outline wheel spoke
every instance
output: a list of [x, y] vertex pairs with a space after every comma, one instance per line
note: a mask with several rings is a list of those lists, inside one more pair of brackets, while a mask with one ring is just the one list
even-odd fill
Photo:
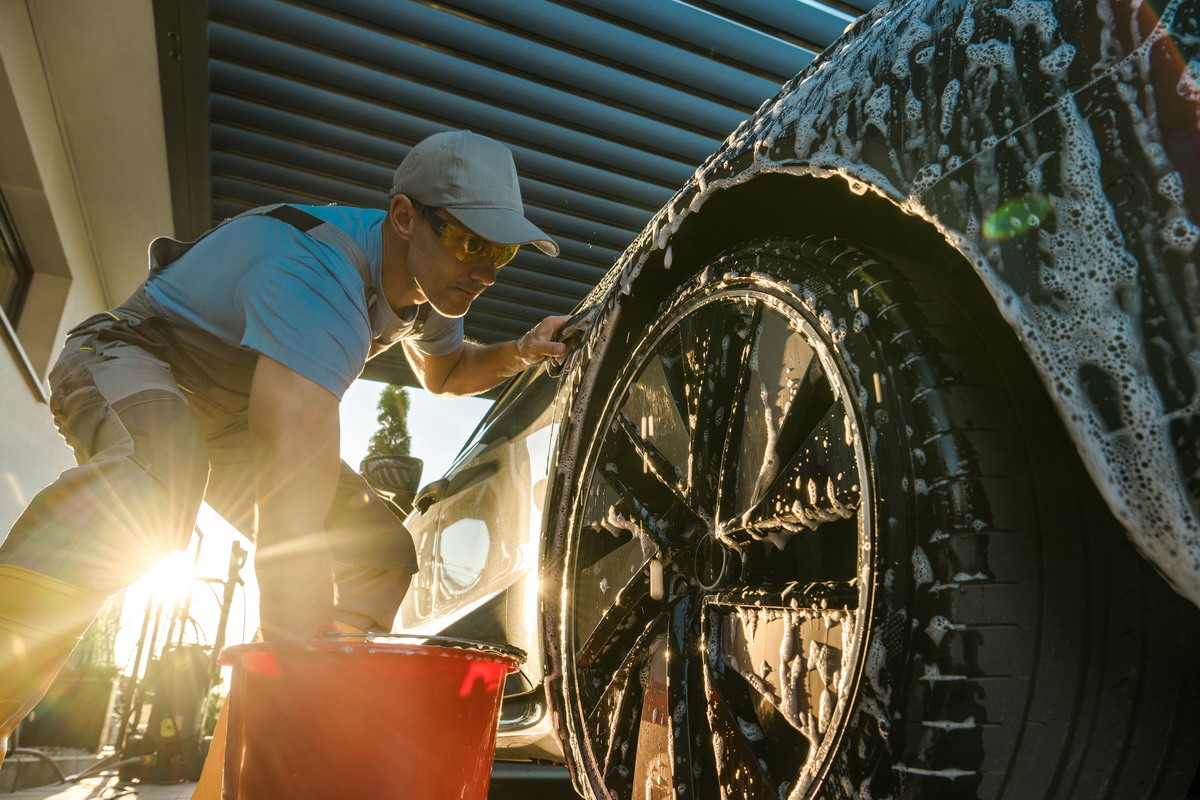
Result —
[[709, 307], [680, 322], [678, 330], [681, 350], [679, 360], [682, 389], [686, 407], [690, 434], [687, 465], [687, 482], [689, 493], [697, 502], [696, 506], [711, 511], [716, 507], [700, 503], [701, 498], [715, 497], [715, 482], [705, 463], [708, 453], [709, 437], [713, 436], [711, 421], [704, 416], [704, 392], [709, 379], [707, 371], [712, 340], [717, 334], [716, 327], [719, 323], [715, 308]]
[[[621, 499], [608, 484], [602, 481], [593, 481], [581, 519], [582, 524], [576, 563], [577, 568], [582, 571], [595, 571], [594, 566], [631, 541], [635, 536], [632, 526], [620, 524], [615, 508], [620, 505]], [[606, 574], [598, 577], [610, 578]]]
[[603, 752], [598, 754], [601, 770], [607, 784], [617, 797], [629, 797], [637, 754], [645, 688], [641, 676], [651, 658], [654, 641], [662, 637], [662, 624], [644, 628], [628, 650], [624, 651], [607, 681], [603, 680], [599, 670], [584, 670], [580, 677], [589, 679], [601, 690], [594, 704], [585, 714], [585, 723], [595, 740], [608, 743]]
[[[712, 732], [712, 743], [715, 768], [724, 795], [735, 797], [778, 798], [777, 790], [767, 775], [768, 765], [760, 757], [766, 735], [761, 726], [758, 709], [770, 706], [775, 699], [769, 684], [761, 680], [751, 684], [741, 678], [737, 656], [729, 653], [730, 626], [723, 613], [715, 613], [715, 606], [709, 605], [704, 623], [707, 630], [705, 680], [707, 695], [707, 715]], [[794, 731], [783, 731], [787, 738], [794, 739]], [[803, 763], [806, 753], [802, 753], [798, 763]]]
[[580, 547], [576, 562], [580, 570], [600, 571], [596, 567], [609, 559], [613, 554], [627, 545], [633, 540], [634, 536], [629, 530], [618, 527], [614, 529], [607, 514], [603, 519], [584, 528], [585, 534], [581, 536]]
[[777, 439], [776, 448], [781, 464], [787, 463], [791, 454], [795, 453], [799, 443], [809, 438], [814, 430], [822, 421], [837, 401], [827, 380], [820, 362], [808, 346], [804, 344], [802, 353], [796, 354], [797, 370], [803, 364], [803, 372], [791, 401], [787, 406]]
[[680, 475], [673, 464], [649, 441], [643, 437], [631, 419], [622, 413], [614, 421], [613, 430], [618, 440], [628, 446], [616, 448], [626, 456], [614, 462], [616, 478], [628, 487], [627, 481], [636, 480], [636, 476], [629, 476], [634, 460], [641, 464], [642, 479], [636, 481], [641, 499], [653, 495], [656, 507], [668, 507], [672, 510], [663, 513], [665, 517], [682, 515], [690, 518], [690, 522], [698, 523], [707, 527], [711, 521], [693, 510], [679, 482]]
[[668, 671], [667, 636], [659, 636], [651, 645], [651, 655], [641, 677], [643, 687], [635, 766], [632, 786], [637, 788], [637, 800], [669, 800], [673, 795], [673, 771], [669, 743], [670, 739], [667, 676]]
[[695, 644], [699, 641], [695, 604], [691, 597], [683, 594], [673, 602], [669, 619], [667, 687], [667, 708], [671, 711], [668, 723], [675, 796], [680, 800], [692, 800], [703, 796], [704, 788], [716, 785], [711, 753], [711, 734], [705, 710], [707, 704], [704, 683], [702, 655]]
[[598, 472], [622, 500], [614, 512], [616, 524], [630, 524], [634, 533], [653, 543], [664, 555], [676, 548], [689, 537], [694, 528], [707, 526], [677, 490], [656, 471], [647, 467], [650, 449], [634, 430], [630, 430], [621, 414], [611, 428], [611, 444], [605, 451], [603, 463]]
[[686, 478], [692, 426], [684, 387], [683, 366], [678, 333], [674, 331], [663, 344], [663, 350], [648, 359], [646, 364], [630, 386], [620, 412], [633, 423], [641, 439], [652, 446], [664, 463], [671, 466], [657, 465], [661, 475], [669, 477], [670, 482], [677, 485]]
[[576, 661], [580, 668], [604, 669], [604, 665], [616, 658], [620, 661], [632, 648], [634, 643], [658, 617], [661, 602], [651, 599], [649, 570], [642, 569], [618, 593], [612, 606], [605, 609], [577, 652]]
[[[764, 736], [758, 723], [747, 720], [742, 714], [753, 709], [748, 693], [739, 692], [745, 696], [736, 699], [742, 702], [731, 703], [735, 693], [727, 689], [723, 691], [715, 685], [711, 693], [708, 714], [713, 734], [717, 777], [724, 795], [730, 797], [750, 797], [765, 800], [774, 800], [779, 796], [767, 773], [768, 765], [758, 757], [755, 744], [762, 742]], [[803, 763], [803, 756], [797, 763]]]
[[623, 509], [623, 502], [604, 481], [594, 481], [581, 521], [575, 555], [576, 578], [573, 589], [575, 628], [581, 640], [591, 635], [606, 614], [626, 613], [630, 603], [637, 600], [629, 594], [636, 591], [638, 575], [645, 575], [647, 560], [658, 548], [642, 536], [639, 527], [630, 521], [631, 514]]
[[[728, 394], [720, 395], [714, 392], [717, 397], [717, 409], [723, 401], [728, 410], [728, 417], [722, 439], [719, 466], [717, 509], [714, 513], [714, 519], [722, 519], [737, 513], [737, 489], [740, 463], [743, 452], [738, 439], [744, 425], [747, 409], [754, 398], [747, 397], [753, 374], [757, 367], [758, 345], [762, 331], [763, 310], [761, 303], [754, 305], [748, 319], [741, 320], [745, 323], [745, 331], [740, 349], [736, 339], [731, 338], [731, 346], [725, 349], [731, 362], [725, 370], [724, 379], [728, 386]], [[735, 329], [740, 335], [742, 327], [736, 324]]]
[[753, 360], [754, 366], [745, 394], [747, 408], [738, 445], [740, 449], [737, 470], [737, 510], [743, 511], [757, 504], [782, 467], [790, 461], [799, 443], [806, 438], [833, 402], [832, 394], [819, 360], [800, 332], [793, 328], [786, 317], [770, 308], [763, 312]]
[[786, 466], [774, 479], [759, 502], [742, 517], [730, 530], [747, 530], [760, 536], [779, 531], [815, 530], [824, 523], [851, 518], [859, 507], [861, 496], [856, 458], [848, 441], [846, 414], [842, 406], [835, 403], [828, 408], [819, 423]]
[[[800, 604], [854, 605], [852, 586], [837, 583], [808, 593], [797, 592], [794, 586], [782, 591], [754, 590], [728, 593], [712, 599], [706, 607], [707, 663], [711, 705], [710, 716], [716, 738], [722, 741], [727, 763], [717, 762], [722, 783], [731, 780], [749, 792], [761, 790], [755, 782], [761, 773], [790, 781], [795, 777], [787, 766], [805, 762], [831, 727], [849, 670], [847, 653], [858, 621], [856, 611], [835, 607], [805, 607]], [[771, 783], [771, 789], [786, 797], [787, 792]]]
[[[585, 718], [585, 724], [592, 740], [608, 743], [603, 752], [598, 754], [602, 773], [607, 774], [615, 769], [612, 759], [615, 750], [619, 755], [624, 740], [618, 733], [627, 722], [631, 713], [640, 714], [640, 687], [634, 679], [635, 670], [622, 668], [602, 690], [594, 707]], [[634, 728], [638, 724], [635, 717]]]
[[737, 612], [746, 616], [749, 612], [739, 612], [738, 609], [766, 609], [762, 614], [755, 613], [755, 617], [768, 616], [781, 611], [821, 612], [828, 611], [836, 618], [844, 617], [844, 612], [858, 611], [858, 589], [856, 580], [831, 581], [808, 583], [795, 581], [779, 586], [745, 587], [711, 595], [706, 598], [708, 607], [720, 609], [722, 613]]
[[715, 515], [715, 505], [718, 495], [723, 453], [726, 444], [737, 387], [750, 351], [751, 321], [758, 307], [742, 302], [717, 303], [680, 323], [684, 377], [690, 418], [694, 423], [689, 454], [688, 486], [693, 505]]
[[[575, 625], [579, 641], [591, 641], [591, 648], [600, 648], [628, 614], [636, 609], [648, 608], [645, 597], [648, 593], [647, 557], [644, 552], [644, 542], [630, 538], [625, 543], [580, 572], [575, 583], [573, 603], [574, 607]], [[589, 536], [589, 540], [613, 540], [607, 531]]]

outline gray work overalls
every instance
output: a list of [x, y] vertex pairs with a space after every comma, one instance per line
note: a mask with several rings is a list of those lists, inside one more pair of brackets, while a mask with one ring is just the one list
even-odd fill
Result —
[[[110, 312], [95, 315], [69, 332], [63, 352], [50, 375], [50, 405], [57, 428], [73, 449], [78, 466], [68, 470], [32, 500], [0, 547], [0, 563], [23, 567], [101, 594], [112, 594], [128, 586], [171, 550], [186, 547], [202, 499], [251, 539], [255, 534], [255, 471], [247, 418], [250, 382], [258, 354], [229, 347], [207, 333], [157, 316], [145, 297], [144, 284], [125, 303]], [[334, 504], [325, 522], [326, 537], [334, 557], [339, 620], [362, 629], [389, 628], [410, 576], [418, 570], [411, 537], [400, 521], [358, 474], [343, 462]], [[239, 216], [266, 214], [338, 248], [357, 266], [370, 295], [373, 287], [366, 257], [356, 243], [340, 229], [298, 209], [283, 205], [255, 209]], [[150, 245], [151, 274], [168, 267], [195, 244], [160, 238]], [[204, 356], [213, 349], [223, 354], [221, 362]]]

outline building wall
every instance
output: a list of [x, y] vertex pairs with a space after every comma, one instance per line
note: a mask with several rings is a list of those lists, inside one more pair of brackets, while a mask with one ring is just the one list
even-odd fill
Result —
[[18, 320], [0, 319], [0, 537], [4, 534], [30, 498], [72, 462], [70, 452], [54, 429], [47, 406], [46, 377], [66, 330], [78, 321], [123, 299], [145, 274], [145, 245], [154, 236], [172, 232], [151, 0], [54, 0], [0, 0], [0, 187], [35, 275]]

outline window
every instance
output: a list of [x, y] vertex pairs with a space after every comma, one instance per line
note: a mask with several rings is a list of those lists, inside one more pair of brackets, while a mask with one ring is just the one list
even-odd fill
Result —
[[0, 195], [0, 307], [11, 322], [16, 322], [32, 277], [32, 270], [26, 258], [2, 195]]

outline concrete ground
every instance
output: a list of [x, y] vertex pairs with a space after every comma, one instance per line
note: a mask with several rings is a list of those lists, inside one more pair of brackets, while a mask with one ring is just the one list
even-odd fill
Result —
[[[114, 800], [122, 798], [133, 800], [190, 800], [196, 784], [192, 783], [161, 785], [138, 783], [122, 786], [116, 775], [86, 779], [77, 784], [65, 785], [59, 784], [19, 790], [11, 793], [0, 793], [0, 800]], [[564, 768], [539, 768], [532, 765], [497, 764], [489, 794], [489, 800], [578, 800], [578, 796], [571, 787]]]
[[118, 776], [108, 776], [86, 779], [76, 784], [64, 785], [52, 785], [20, 790], [2, 797], [17, 800], [113, 800], [120, 798], [126, 798], [142, 800], [190, 800], [195, 784], [189, 783], [169, 785], [135, 784], [123, 787], [119, 783]]
[[19, 752], [12, 753], [4, 760], [3, 767], [0, 771], [0, 798], [19, 789], [42, 786], [56, 781], [60, 775], [69, 775], [78, 774], [95, 765], [101, 760], [98, 755], [62, 748], [55, 749], [39, 749], [41, 756], [35, 756], [31, 753]]

